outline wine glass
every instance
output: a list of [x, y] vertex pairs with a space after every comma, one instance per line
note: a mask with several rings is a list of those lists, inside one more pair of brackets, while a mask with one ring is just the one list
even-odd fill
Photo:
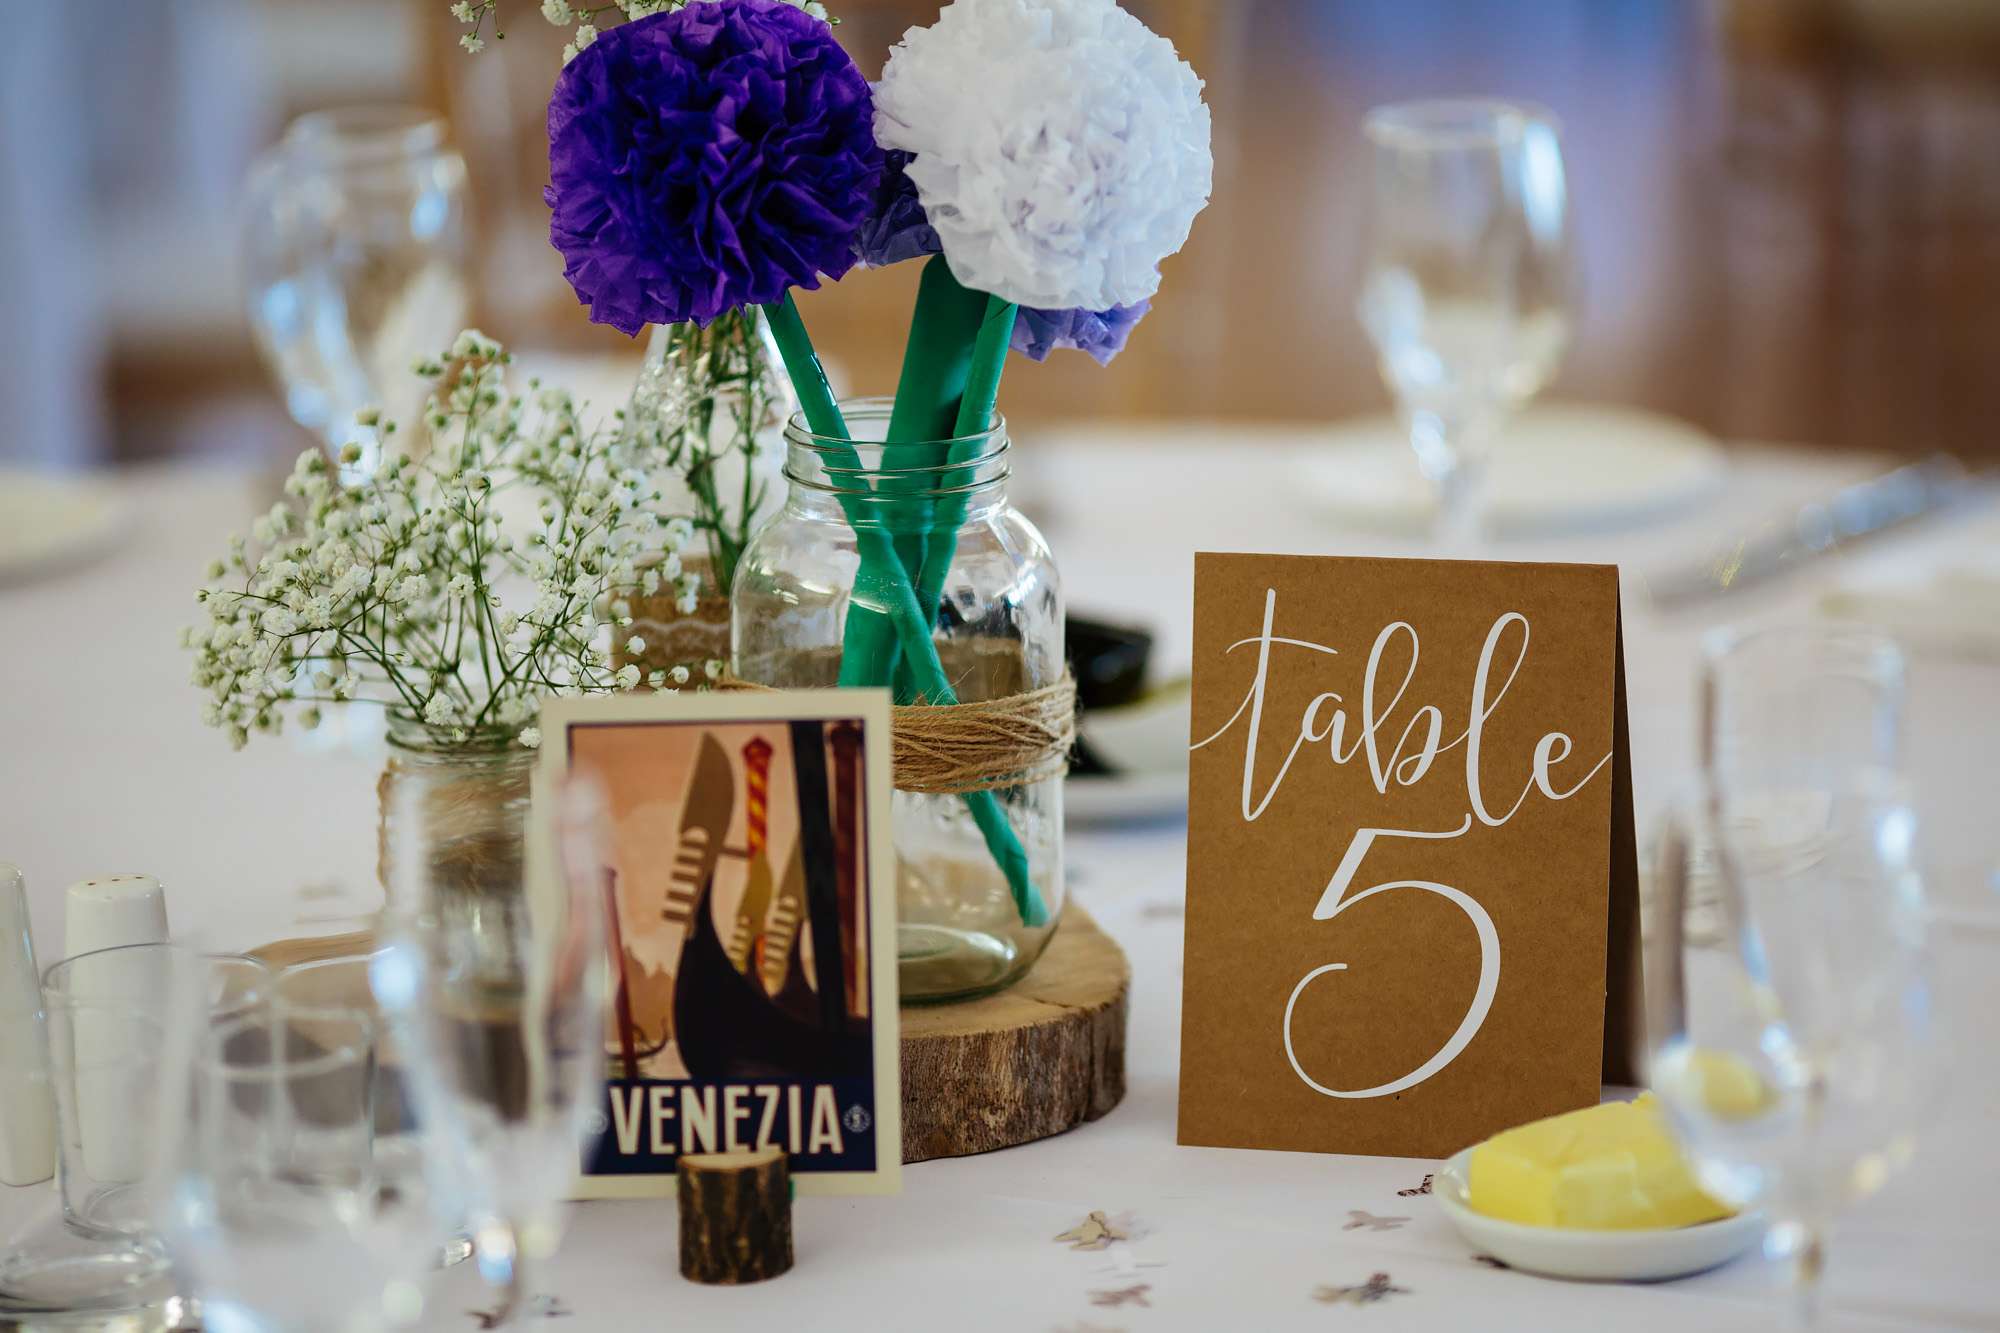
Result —
[[[555, 814], [550, 831], [558, 857], [531, 893], [514, 873], [424, 855], [421, 848], [390, 847], [391, 895], [383, 920], [384, 947], [371, 964], [372, 991], [408, 1053], [407, 1069], [431, 1162], [451, 1180], [453, 1197], [463, 1200], [481, 1276], [504, 1293], [496, 1322], [518, 1311], [528, 1290], [525, 1267], [554, 1253], [562, 1236], [562, 1206], [580, 1171], [585, 1150], [602, 1128], [606, 975], [607, 968], [600, 795], [587, 778], [551, 783]], [[415, 791], [404, 791], [393, 828], [422, 829]]]
[[[1877, 1189], [1908, 1159], [1937, 1086], [1939, 1040], [1931, 1004], [1921, 882], [1916, 862], [1916, 810], [1906, 782], [1894, 769], [1901, 663], [1888, 641], [1861, 633], [1779, 630], [1713, 640], [1703, 676], [1705, 769], [1696, 788], [1668, 817], [1648, 957], [1650, 1082], [1684, 1134], [1706, 1188], [1728, 1202], [1765, 1207], [1776, 1222], [1766, 1246], [1796, 1263], [1795, 1319], [1807, 1327], [1815, 1317], [1828, 1230], [1840, 1209]], [[1694, 870], [1705, 859], [1713, 865], [1706, 895]]]
[[278, 1004], [198, 1036], [169, 1132], [169, 1190], [161, 1211], [162, 1229], [181, 1272], [192, 1285], [206, 1328], [339, 1333], [402, 1326], [423, 1312], [422, 1279], [435, 1253], [440, 1229], [421, 1173], [401, 1170], [382, 1156], [378, 1125], [377, 1029], [365, 1009]]
[[350, 482], [371, 474], [381, 459], [378, 428], [356, 422], [356, 413], [371, 406], [408, 425], [421, 402], [423, 387], [408, 371], [414, 358], [447, 346], [465, 321], [468, 304], [465, 163], [446, 141], [444, 122], [418, 107], [362, 105], [308, 113], [294, 121], [278, 144], [252, 168], [241, 210], [241, 264], [253, 333], [282, 390], [291, 416], [336, 451], [351, 440], [361, 446], [362, 458], [342, 471]]
[[1436, 537], [1447, 547], [1471, 547], [1477, 534], [1480, 493], [1493, 440], [1508, 416], [1532, 398], [1555, 374], [1567, 342], [1572, 278], [1565, 177], [1556, 121], [1540, 107], [1504, 101], [1458, 99], [1410, 102], [1374, 108], [1363, 127], [1372, 157], [1370, 205], [1357, 315], [1377, 349], [1381, 373], [1395, 397], [1421, 472], [1436, 494]]

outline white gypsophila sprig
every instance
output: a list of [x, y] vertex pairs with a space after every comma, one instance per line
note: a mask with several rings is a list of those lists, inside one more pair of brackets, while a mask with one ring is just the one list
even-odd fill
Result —
[[[680, 9], [695, 0], [600, 0], [595, 5], [586, 0], [541, 0], [540, 13], [546, 22], [557, 27], [577, 26], [573, 40], [563, 47], [562, 57], [565, 64], [587, 48], [605, 26]], [[497, 40], [505, 37], [498, 25], [498, 0], [453, 0], [448, 9], [453, 18], [467, 27], [459, 43], [468, 52], [477, 53], [486, 47], [482, 33], [490, 20]], [[823, 21], [832, 22], [825, 5], [816, 0], [784, 0], [789, 4]]]
[[956, 0], [927, 28], [912, 28], [892, 51], [875, 90], [875, 132], [881, 146], [916, 153], [907, 170], [958, 282], [1035, 308], [1104, 310], [1149, 299], [1159, 289], [1158, 263], [1180, 249], [1212, 189], [1211, 126], [1199, 79], [1168, 43], [1111, 0]]
[[301, 721], [316, 721], [322, 704], [362, 700], [388, 705], [440, 744], [524, 743], [543, 696], [633, 688], [639, 681], [611, 667], [610, 644], [630, 619], [625, 600], [662, 566], [675, 568], [694, 531], [685, 519], [659, 514], [645, 445], [620, 429], [591, 430], [567, 393], [530, 384], [528, 395], [506, 391], [503, 371], [512, 358], [478, 331], [466, 331], [444, 353], [418, 362], [417, 373], [438, 382], [424, 409], [427, 445], [420, 462], [393, 452], [373, 478], [350, 485], [317, 449], [301, 455], [279, 502], [253, 522], [251, 538], [234, 538], [199, 594], [209, 620], [182, 633], [194, 660], [192, 681], [209, 694], [203, 715], [241, 747], [253, 731], [276, 732], [294, 704]]

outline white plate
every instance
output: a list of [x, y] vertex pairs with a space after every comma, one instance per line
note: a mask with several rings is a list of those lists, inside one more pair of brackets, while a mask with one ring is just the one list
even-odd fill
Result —
[[121, 535], [130, 511], [128, 502], [111, 481], [93, 476], [70, 476], [24, 469], [0, 468], [0, 585], [54, 573], [101, 553]]
[[1067, 824], [1078, 827], [1099, 826], [1179, 818], [1186, 810], [1187, 772], [1160, 772], [1135, 775], [1108, 775], [1067, 778], [1064, 787], [1064, 813]]
[[1170, 818], [1185, 812], [1191, 696], [1188, 680], [1182, 679], [1154, 688], [1129, 706], [1084, 712], [1079, 721], [1080, 734], [1099, 758], [1117, 770], [1111, 774], [1069, 778], [1065, 787], [1065, 816], [1076, 825], [1108, 824]]
[[1573, 1230], [1533, 1226], [1489, 1217], [1470, 1209], [1467, 1170], [1471, 1148], [1454, 1155], [1434, 1178], [1433, 1193], [1463, 1239], [1478, 1252], [1488, 1254], [1515, 1269], [1552, 1277], [1602, 1281], [1656, 1281], [1694, 1274], [1725, 1264], [1759, 1243], [1766, 1228], [1761, 1213], [1750, 1210], [1727, 1219], [1681, 1228], [1610, 1231]]
[[[1487, 527], [1498, 536], [1612, 528], [1667, 516], [1694, 503], [1720, 484], [1727, 458], [1715, 441], [1689, 424], [1651, 413], [1611, 406], [1553, 403], [1529, 408], [1507, 427], [1495, 445], [1484, 503]], [[1422, 532], [1434, 513], [1434, 498], [1418, 471], [1410, 444], [1393, 416], [1377, 416], [1340, 423], [1324, 434], [1306, 469], [1309, 502], [1355, 525], [1397, 532]]]

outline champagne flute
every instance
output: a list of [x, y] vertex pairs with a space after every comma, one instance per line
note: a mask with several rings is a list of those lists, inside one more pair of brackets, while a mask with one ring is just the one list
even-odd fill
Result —
[[1411, 102], [1378, 107], [1368, 114], [1363, 129], [1372, 154], [1370, 205], [1358, 317], [1378, 350], [1380, 370], [1394, 396], [1422, 473], [1437, 498], [1436, 538], [1449, 550], [1470, 548], [1477, 537], [1480, 497], [1493, 440], [1508, 416], [1532, 398], [1555, 374], [1567, 341], [1572, 280], [1566, 183], [1556, 121], [1541, 107], [1503, 101], [1460, 99]]
[[[544, 877], [546, 892], [530, 893], [514, 869], [434, 862], [415, 847], [390, 847], [392, 893], [383, 921], [384, 946], [371, 963], [372, 991], [407, 1054], [406, 1074], [423, 1125], [427, 1157], [450, 1182], [448, 1194], [465, 1205], [454, 1221], [468, 1221], [481, 1276], [504, 1293], [496, 1323], [514, 1316], [528, 1291], [525, 1266], [554, 1254], [562, 1232], [562, 1208], [589, 1144], [602, 1129], [607, 936], [602, 877], [602, 799], [587, 778], [552, 783], [555, 864]], [[404, 791], [394, 828], [423, 829], [415, 791]], [[455, 831], [478, 843], [477, 811], [463, 811]]]

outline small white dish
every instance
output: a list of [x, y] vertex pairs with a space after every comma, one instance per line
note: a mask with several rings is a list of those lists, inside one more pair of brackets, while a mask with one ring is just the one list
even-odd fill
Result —
[[1073, 827], [1104, 827], [1178, 819], [1185, 814], [1188, 778], [1186, 771], [1129, 775], [1101, 775], [1067, 778], [1064, 787], [1064, 810], [1066, 822]]
[[1726, 1264], [1757, 1245], [1766, 1231], [1762, 1213], [1751, 1209], [1726, 1219], [1687, 1227], [1638, 1230], [1575, 1230], [1534, 1226], [1488, 1217], [1469, 1207], [1468, 1167], [1471, 1148], [1452, 1157], [1433, 1180], [1432, 1192], [1462, 1238], [1478, 1252], [1489, 1255], [1512, 1268], [1545, 1276], [1592, 1281], [1658, 1281], [1690, 1275]]
[[1112, 773], [1070, 777], [1065, 784], [1065, 816], [1078, 825], [1105, 825], [1173, 818], [1185, 813], [1188, 775], [1188, 741], [1191, 700], [1190, 683], [1184, 677], [1154, 688], [1130, 704], [1112, 709], [1086, 710], [1079, 719], [1079, 733], [1096, 757], [1113, 769]]

